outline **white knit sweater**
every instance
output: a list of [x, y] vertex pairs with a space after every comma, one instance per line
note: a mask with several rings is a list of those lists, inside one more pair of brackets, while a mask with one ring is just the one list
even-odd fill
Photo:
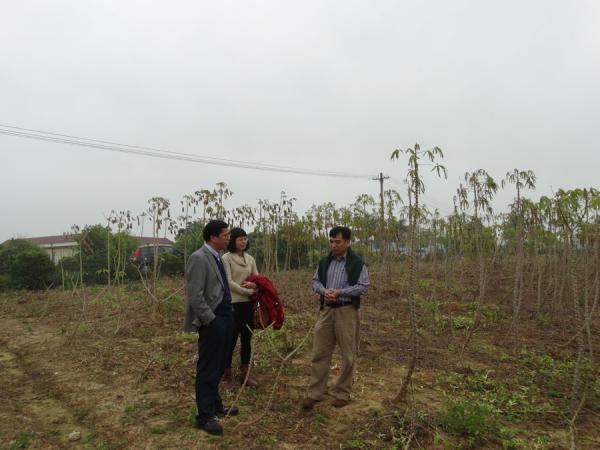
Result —
[[232, 297], [232, 303], [245, 302], [250, 301], [249, 296], [253, 293], [252, 289], [243, 288], [239, 285], [250, 275], [254, 275], [258, 274], [256, 263], [253, 257], [249, 254], [244, 252], [243, 258], [234, 253], [229, 252], [222, 256], [223, 261], [229, 284]]

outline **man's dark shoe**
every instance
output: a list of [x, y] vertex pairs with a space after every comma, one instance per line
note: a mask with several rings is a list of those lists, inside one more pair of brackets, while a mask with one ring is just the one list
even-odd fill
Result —
[[336, 398], [332, 401], [332, 405], [337, 408], [340, 408], [345, 406], [349, 404], [350, 401], [348, 400]]
[[302, 404], [302, 410], [304, 411], [308, 411], [312, 410], [316, 403], [319, 401], [314, 399], [307, 397], [303, 399]]
[[227, 416], [225, 415], [233, 416], [237, 416], [239, 413], [239, 409], [235, 406], [227, 407], [223, 406], [220, 410], [217, 411], [216, 415], [220, 417]]
[[197, 423], [197, 427], [202, 430], [212, 435], [219, 435], [217, 436], [223, 435], [223, 429], [221, 425], [213, 418], [209, 419], [205, 422], [203, 424]]

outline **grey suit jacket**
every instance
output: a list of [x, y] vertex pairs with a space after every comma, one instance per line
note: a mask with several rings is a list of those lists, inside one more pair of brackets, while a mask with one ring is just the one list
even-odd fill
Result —
[[185, 314], [183, 330], [187, 332], [195, 332], [202, 326], [208, 325], [215, 317], [214, 311], [223, 298], [224, 292], [224, 282], [219, 271], [215, 258], [205, 244], [199, 249], [190, 255], [187, 264], [185, 276], [186, 282], [186, 299]]

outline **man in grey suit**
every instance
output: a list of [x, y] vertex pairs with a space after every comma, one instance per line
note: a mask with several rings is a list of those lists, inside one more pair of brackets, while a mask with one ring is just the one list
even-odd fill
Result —
[[224, 408], [219, 394], [218, 386], [225, 367], [233, 329], [233, 318], [230, 292], [224, 267], [219, 252], [227, 247], [229, 240], [228, 224], [219, 220], [212, 220], [203, 228], [204, 245], [190, 256], [187, 263], [185, 278], [187, 299], [185, 308], [184, 331], [198, 332], [198, 357], [195, 386], [197, 410], [196, 425], [201, 429], [211, 434], [222, 435], [224, 430], [215, 417], [226, 415], [238, 415], [237, 407]]

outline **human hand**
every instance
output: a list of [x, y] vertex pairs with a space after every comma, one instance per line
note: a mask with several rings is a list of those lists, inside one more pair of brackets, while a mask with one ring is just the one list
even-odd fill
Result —
[[339, 294], [339, 290], [335, 289], [326, 289], [324, 295], [325, 301], [328, 303], [334, 303], [336, 300]]
[[256, 290], [257, 286], [254, 282], [244, 281], [239, 285], [244, 288]]

